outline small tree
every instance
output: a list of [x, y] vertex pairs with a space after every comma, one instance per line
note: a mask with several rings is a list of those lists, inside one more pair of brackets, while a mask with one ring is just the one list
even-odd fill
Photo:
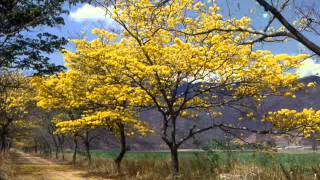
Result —
[[32, 100], [32, 92], [31, 87], [29, 83], [29, 79], [18, 72], [14, 72], [7, 70], [1, 70], [0, 77], [0, 103], [1, 101], [0, 108], [0, 129], [1, 151], [5, 152], [8, 147], [10, 142], [9, 138], [12, 133], [16, 131], [21, 128], [29, 124], [24, 121], [26, 121], [26, 117], [28, 113], [27, 109], [28, 105]]
[[120, 165], [125, 153], [127, 150], [126, 136], [135, 134], [136, 132], [142, 135], [144, 135], [150, 131], [145, 124], [139, 121], [136, 116], [135, 112], [130, 103], [135, 101], [129, 100], [127, 102], [127, 96], [134, 97], [137, 93], [129, 93], [128, 89], [120, 87], [117, 85], [110, 84], [104, 81], [108, 77], [104, 77], [97, 73], [86, 73], [81, 69], [75, 68], [70, 65], [71, 68], [69, 72], [56, 75], [46, 78], [34, 78], [34, 87], [37, 88], [37, 95], [38, 105], [45, 108], [53, 108], [60, 109], [64, 112], [68, 112], [67, 116], [61, 117], [56, 120], [57, 134], [71, 134], [75, 138], [84, 136], [87, 149], [90, 141], [86, 135], [87, 131], [98, 128], [106, 128], [120, 138], [120, 152], [115, 161], [118, 170], [120, 173]]

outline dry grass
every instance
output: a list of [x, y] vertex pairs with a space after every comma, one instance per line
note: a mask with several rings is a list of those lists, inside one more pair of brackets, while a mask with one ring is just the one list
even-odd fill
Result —
[[14, 172], [13, 173], [13, 169], [11, 165], [12, 165], [9, 158], [8, 157], [7, 153], [6, 155], [0, 155], [0, 180], [5, 180], [10, 179], [10, 178]]
[[[179, 179], [186, 180], [218, 180], [220, 179], [229, 180], [305, 180], [318, 179], [320, 172], [320, 166], [308, 167], [298, 166], [286, 167], [280, 163], [275, 161], [270, 164], [272, 165], [265, 166], [261, 165], [263, 163], [243, 163], [236, 158], [231, 156], [221, 161], [208, 156], [196, 156], [192, 157], [184, 157], [180, 159], [180, 175]], [[125, 159], [122, 164], [122, 173], [118, 175], [112, 159], [108, 158], [93, 158], [92, 164], [89, 167], [86, 160], [84, 157], [80, 157], [77, 162], [76, 166], [87, 170], [89, 175], [92, 176], [125, 180], [136, 180], [171, 179], [170, 162], [170, 158], [166, 157], [156, 158], [135, 159], [129, 158]], [[65, 158], [70, 161], [72, 156], [68, 155]]]

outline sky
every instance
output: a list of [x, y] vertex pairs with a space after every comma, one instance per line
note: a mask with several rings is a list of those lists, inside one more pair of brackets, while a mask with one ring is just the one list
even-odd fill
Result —
[[[52, 28], [46, 28], [45, 30], [58, 35], [66, 37], [69, 39], [78, 39], [86, 38], [90, 40], [94, 39], [94, 37], [91, 33], [92, 28], [102, 28], [113, 31], [119, 29], [119, 26], [109, 17], [105, 14], [105, 10], [101, 7], [97, 7], [87, 4], [77, 4], [76, 6], [70, 7], [66, 5], [70, 12], [68, 15], [64, 15], [65, 23], [66, 25]], [[264, 11], [261, 7], [257, 5], [255, 0], [215, 0], [217, 4], [222, 8], [220, 12], [226, 19], [230, 15], [233, 17], [240, 18], [244, 16], [249, 16], [252, 20], [252, 24], [254, 28], [259, 29], [263, 28], [268, 21], [270, 15]], [[309, 52], [301, 44], [290, 39], [287, 43], [275, 43], [261, 44], [256, 48], [270, 50], [275, 54], [286, 53], [292, 55], [298, 54], [302, 52]], [[312, 75], [320, 75], [320, 66], [315, 59], [307, 59], [301, 67], [297, 70], [301, 77]], [[50, 55], [51, 61], [57, 64], [64, 65], [63, 55], [59, 52], [56, 52]], [[307, 34], [305, 35], [315, 41], [320, 41], [319, 37]], [[284, 15], [290, 19], [293, 15], [290, 11], [284, 12]], [[71, 50], [75, 50], [73, 45], [69, 43], [65, 48]], [[275, 27], [279, 26], [279, 22], [274, 24]], [[310, 3], [313, 0], [309, 0]], [[251, 12], [255, 11], [255, 13]]]

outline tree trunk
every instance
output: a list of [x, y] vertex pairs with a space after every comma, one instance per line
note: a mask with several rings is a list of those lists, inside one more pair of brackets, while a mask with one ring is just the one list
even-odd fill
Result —
[[179, 174], [179, 166], [178, 153], [178, 149], [174, 144], [171, 148], [170, 146], [171, 155], [171, 159], [172, 171], [172, 179], [175, 180]]
[[1, 134], [1, 152], [4, 154], [6, 150], [6, 139], [5, 134]]
[[120, 123], [118, 123], [118, 125], [120, 132], [120, 152], [116, 158], [115, 161], [116, 166], [118, 173], [121, 173], [121, 162], [125, 154], [127, 149], [126, 144], [126, 138], [125, 134], [124, 125]]
[[[172, 175], [172, 179], [174, 180], [178, 177], [179, 173], [179, 168], [178, 149], [179, 145], [177, 144], [176, 139], [176, 122], [177, 118], [173, 116], [172, 117], [168, 116], [170, 117], [164, 117], [162, 129], [162, 140], [167, 144], [170, 149], [171, 155], [171, 163]], [[169, 139], [168, 130], [168, 125], [169, 121], [171, 123], [170, 134], [171, 137]]]
[[55, 148], [55, 158], [58, 159], [59, 158], [58, 155], [59, 149], [57, 145]]
[[313, 151], [317, 151], [317, 140], [315, 139], [311, 140], [313, 141], [312, 145], [312, 149]]
[[90, 145], [89, 141], [85, 141], [84, 145], [85, 143], [86, 153], [89, 165], [91, 164], [91, 156], [90, 149]]
[[59, 147], [56, 139], [54, 135], [52, 133], [51, 136], [54, 143], [55, 149], [55, 158], [58, 159], [59, 158], [58, 155], [59, 151]]
[[311, 137], [312, 141], [312, 149], [313, 151], [317, 151], [318, 147], [317, 149], [318, 142], [317, 137], [315, 134], [312, 134], [312, 139]]
[[51, 144], [45, 139], [44, 138], [44, 143], [43, 143], [45, 155], [51, 158], [52, 158], [52, 151]]
[[172, 122], [172, 126], [171, 139], [172, 143], [170, 147], [171, 152], [172, 174], [172, 179], [175, 180], [176, 178], [179, 174], [179, 168], [178, 151], [178, 147], [176, 143], [176, 118], [174, 118], [170, 121]]
[[1, 151], [4, 155], [6, 151], [8, 146], [7, 142], [8, 130], [9, 125], [12, 123], [13, 119], [9, 118], [7, 118], [7, 122], [2, 126], [1, 133]]
[[75, 166], [76, 161], [78, 146], [78, 142], [76, 137], [74, 137], [73, 141], [74, 139], [74, 148], [73, 157], [72, 161]]
[[59, 136], [56, 137], [58, 137], [58, 141], [61, 154], [63, 162], [65, 160], [64, 153], [64, 147], [63, 149], [64, 140], [65, 140], [63, 135]]
[[52, 157], [52, 149], [50, 144], [48, 144], [49, 156], [51, 159]]
[[35, 145], [34, 146], [34, 152], [37, 153], [38, 153], [38, 144], [37, 140], [34, 140]]
[[63, 162], [65, 160], [64, 153], [63, 144], [60, 144], [60, 150]]

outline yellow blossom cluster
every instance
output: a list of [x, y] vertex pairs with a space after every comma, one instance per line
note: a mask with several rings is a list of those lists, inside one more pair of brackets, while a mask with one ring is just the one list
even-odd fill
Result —
[[264, 122], [268, 122], [272, 123], [275, 128], [285, 131], [294, 131], [298, 132], [306, 137], [308, 137], [315, 133], [319, 133], [320, 131], [320, 111], [317, 111], [311, 108], [306, 108], [301, 111], [299, 111], [291, 109], [282, 109], [278, 111], [273, 112], [269, 112], [269, 113], [263, 120]]
[[32, 80], [32, 84], [35, 89], [37, 93], [35, 100], [37, 101], [37, 105], [45, 109], [59, 109], [63, 108], [66, 109], [70, 109], [82, 106], [85, 101], [85, 90], [83, 85], [82, 87], [81, 79], [78, 79], [75, 73], [71, 72], [67, 73], [61, 72], [61, 73], [54, 75], [46, 77], [39, 77], [35, 76]]
[[16, 130], [20, 128], [31, 127], [32, 123], [26, 120], [26, 116], [28, 115], [30, 107], [32, 104], [33, 96], [33, 92], [30, 85], [29, 78], [25, 76], [20, 72], [4, 69], [0, 69], [1, 73], [0, 74], [0, 115], [1, 113], [0, 120], [0, 127], [4, 134], [9, 132], [7, 131]]
[[18, 72], [7, 72], [0, 75], [1, 90], [0, 91], [0, 112], [5, 116], [3, 117], [8, 116], [13, 115], [11, 116], [22, 114], [27, 114], [27, 104], [31, 102], [32, 100], [32, 92], [31, 87], [29, 83], [29, 79]]
[[151, 132], [145, 123], [138, 121], [132, 109], [132, 104], [138, 104], [142, 101], [147, 101], [141, 96], [136, 95], [141, 93], [138, 91], [128, 87], [109, 83], [104, 79], [99, 79], [98, 75], [90, 76], [90, 74], [84, 75], [82, 71], [70, 69], [70, 71], [61, 73], [47, 77], [34, 77], [32, 83], [38, 93], [35, 98], [37, 101], [37, 105], [45, 109], [56, 109], [71, 113], [74, 111], [80, 112], [80, 117], [71, 117], [70, 115], [64, 116], [62, 113], [55, 117], [55, 123], [57, 128], [56, 133], [76, 133], [86, 129], [103, 128], [109, 128], [113, 130], [113, 132], [117, 133], [117, 123], [125, 124], [128, 128], [127, 133], [132, 133], [136, 132], [141, 135]]
[[74, 131], [78, 131], [82, 129], [86, 129], [105, 128], [111, 128], [113, 132], [117, 133], [119, 131], [116, 124], [119, 123], [125, 124], [131, 128], [126, 131], [127, 135], [134, 135], [136, 131], [138, 133], [136, 134], [145, 135], [153, 131], [148, 128], [147, 128], [146, 124], [140, 121], [135, 118], [133, 113], [120, 111], [113, 111], [109, 110], [111, 111], [100, 111], [88, 114], [84, 114], [81, 118], [73, 120], [61, 121], [56, 123], [57, 129], [57, 133], [61, 134], [65, 133], [69, 133]]

